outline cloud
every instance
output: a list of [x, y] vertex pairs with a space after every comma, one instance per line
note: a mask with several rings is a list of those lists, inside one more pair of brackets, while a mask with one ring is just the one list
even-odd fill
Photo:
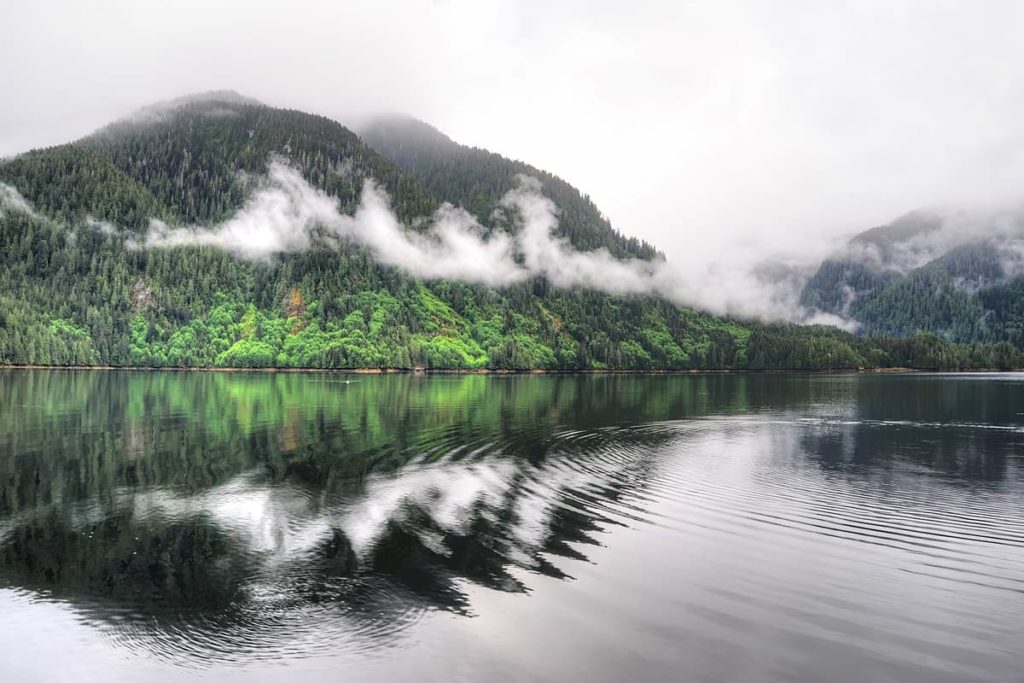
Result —
[[223, 223], [208, 227], [171, 228], [161, 221], [154, 220], [141, 245], [152, 248], [190, 245], [206, 245], [224, 249], [242, 258], [255, 259], [267, 258], [275, 254], [303, 251], [317, 244], [336, 245], [342, 242], [354, 242], [369, 249], [381, 264], [398, 267], [424, 279], [461, 279], [493, 286], [505, 285], [527, 278], [530, 273], [514, 261], [513, 240], [502, 233], [484, 239], [482, 227], [465, 211], [449, 205], [443, 205], [432, 218], [426, 233], [416, 233], [402, 224], [391, 209], [388, 195], [371, 180], [365, 182], [359, 206], [353, 216], [343, 214], [336, 199], [309, 185], [296, 170], [280, 160], [270, 162], [267, 178], [235, 215]]
[[[812, 324], [828, 324], [855, 332], [856, 322], [800, 306], [800, 291], [825, 254], [815, 251], [798, 256], [785, 255], [768, 258], [758, 249], [735, 249], [727, 259], [685, 269], [665, 260], [618, 259], [603, 249], [583, 252], [574, 248], [567, 239], [557, 236], [559, 210], [535, 177], [519, 175], [515, 187], [500, 200], [494, 214], [500, 230], [487, 230], [464, 209], [445, 203], [429, 219], [414, 221], [415, 229], [403, 224], [395, 215], [388, 195], [374, 180], [365, 180], [359, 205], [352, 215], [343, 214], [337, 199], [310, 185], [284, 158], [273, 158], [264, 177], [250, 179], [253, 190], [244, 204], [232, 217], [216, 225], [173, 227], [155, 218], [141, 239], [108, 222], [87, 216], [82, 224], [67, 226], [72, 240], [83, 227], [108, 235], [124, 235], [129, 248], [164, 248], [205, 246], [222, 249], [242, 259], [260, 260], [316, 248], [341, 248], [349, 244], [368, 249], [380, 264], [399, 268], [425, 280], [458, 280], [501, 288], [535, 277], [545, 277], [554, 287], [591, 289], [614, 295], [649, 295], [714, 314]], [[7, 210], [38, 217], [30, 203], [13, 187], [0, 183], [0, 213]], [[1024, 243], [1006, 244], [1007, 272], [1024, 271]], [[844, 247], [859, 258], [880, 259], [874, 246]]]
[[364, 182], [360, 203], [353, 215], [343, 214], [336, 199], [309, 185], [296, 170], [280, 159], [273, 159], [266, 177], [235, 216], [217, 225], [173, 228], [155, 219], [139, 246], [157, 249], [195, 244], [220, 248], [246, 259], [261, 259], [320, 246], [354, 244], [368, 249], [381, 264], [400, 268], [415, 276], [428, 280], [455, 279], [501, 288], [534, 277], [545, 277], [554, 287], [592, 289], [615, 295], [658, 295], [672, 302], [718, 314], [832, 324], [850, 328], [850, 324], [835, 316], [824, 316], [803, 309], [798, 305], [799, 289], [793, 278], [807, 276], [807, 266], [784, 277], [762, 271], [760, 254], [743, 254], [728, 266], [720, 264], [685, 273], [664, 260], [619, 260], [605, 250], [581, 252], [556, 233], [559, 211], [552, 200], [543, 195], [540, 181], [528, 176], [517, 176], [517, 185], [503, 197], [496, 208], [496, 219], [507, 229], [488, 232], [466, 211], [446, 203], [417, 231], [403, 224], [392, 211], [388, 195], [372, 180]]
[[858, 262], [876, 270], [904, 275], [962, 247], [981, 246], [992, 249], [1005, 276], [1013, 277], [1024, 273], [1024, 206], [1017, 203], [968, 208], [938, 208], [906, 214], [885, 226], [864, 232], [833, 250], [827, 257], [837, 260]]
[[141, 244], [147, 247], [170, 247], [190, 245], [201, 245], [221, 248], [243, 258], [252, 259], [265, 258], [274, 254], [301, 251], [312, 247], [311, 231], [318, 226], [335, 223], [340, 216], [337, 201], [311, 187], [296, 171], [276, 159], [270, 163], [268, 176], [237, 213], [225, 222], [209, 227], [172, 228], [162, 221], [151, 220], [149, 229]]
[[29, 216], [35, 217], [36, 215], [30, 203], [13, 187], [4, 183], [0, 182], [0, 215], [8, 211], [25, 214]]
[[568, 241], [553, 234], [558, 225], [557, 208], [553, 202], [542, 194], [540, 181], [520, 174], [517, 178], [518, 186], [506, 194], [500, 203], [500, 207], [510, 211], [518, 220], [519, 230], [516, 234], [516, 242], [526, 270], [532, 275], [546, 276], [557, 288], [583, 287], [596, 289], [614, 294], [674, 292], [681, 283], [675, 282], [675, 274], [667, 268], [664, 261], [620, 260], [613, 257], [605, 250], [582, 252], [575, 250]]
[[176, 110], [182, 107], [205, 104], [215, 106], [206, 106], [199, 109], [201, 115], [213, 118], [233, 117], [238, 115], [237, 106], [258, 106], [262, 104], [259, 100], [241, 95], [231, 90], [215, 90], [201, 93], [196, 93], [154, 103], [140, 108], [114, 123], [150, 124], [164, 121]]
[[402, 268], [414, 275], [427, 279], [459, 279], [494, 286], [503, 286], [528, 278], [531, 272], [515, 262], [514, 239], [503, 233], [495, 233], [485, 239], [483, 227], [467, 212], [447, 204], [438, 209], [425, 233], [412, 232], [402, 225], [391, 210], [386, 194], [370, 180], [364, 186], [361, 203], [353, 217], [341, 216], [337, 223], [342, 236], [352, 238], [370, 248], [380, 263]]

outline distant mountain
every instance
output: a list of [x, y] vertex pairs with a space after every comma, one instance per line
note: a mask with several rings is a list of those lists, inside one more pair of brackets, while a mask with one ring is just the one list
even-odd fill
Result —
[[801, 305], [857, 321], [861, 335], [909, 336], [924, 331], [956, 342], [986, 342], [1009, 341], [1019, 347], [1023, 346], [1024, 300], [1017, 297], [1024, 287], [1024, 212], [1009, 211], [996, 214], [956, 213], [945, 215], [923, 212], [910, 213], [888, 225], [868, 230], [852, 238], [843, 249], [824, 261], [802, 289]]
[[[476, 215], [482, 233], [518, 228], [496, 217], [495, 208], [520, 174], [532, 175], [559, 212], [553, 231], [579, 254], [605, 250], [616, 259], [660, 259], [655, 247], [617, 233], [585, 195], [552, 174], [483, 150], [463, 147], [427, 125], [407, 118], [379, 119], [359, 135], [327, 117], [268, 106], [225, 90], [153, 105], [75, 142], [28, 152], [0, 163], [0, 364], [231, 367], [515, 369], [584, 370], [798, 369], [903, 366], [938, 368], [1019, 366], [1024, 358], [1010, 346], [962, 347], [929, 335], [906, 339], [864, 339], [833, 329], [723, 319], [680, 307], [656, 296], [616, 296], [580, 287], [557, 287], [540, 275], [496, 287], [444, 279], [425, 280], [381, 261], [380, 252], [324, 231], [318, 220], [352, 214], [364, 204], [366, 186], [387, 192], [386, 205], [370, 207], [410, 226], [393, 228], [415, 235], [447, 203]], [[1012, 313], [1019, 286], [1009, 282], [979, 289], [966, 299]], [[973, 260], [966, 254], [949, 258], [934, 277], [948, 279], [952, 292], [964, 292]], [[843, 308], [846, 276], [839, 272], [837, 284], [822, 280], [816, 305]], [[282, 246], [240, 255], [228, 248], [220, 232], [228, 224], [233, 242], [279, 240]], [[879, 276], [883, 294], [903, 275], [860, 260], [864, 278]], [[302, 226], [290, 193], [314, 205]], [[429, 233], [405, 244], [429, 246], [437, 236]], [[310, 233], [283, 235], [281, 226]], [[278, 233], [266, 232], [267, 221], [278, 223]]]

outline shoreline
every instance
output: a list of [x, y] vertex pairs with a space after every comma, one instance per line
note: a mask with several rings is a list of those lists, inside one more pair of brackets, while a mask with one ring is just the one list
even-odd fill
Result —
[[634, 369], [594, 369], [586, 370], [518, 369], [460, 368], [279, 368], [273, 367], [251, 368], [211, 367], [82, 365], [0, 365], [0, 370], [70, 370], [103, 371], [162, 372], [286, 373], [306, 374], [321, 373], [375, 375], [495, 375], [499, 376], [550, 375], [576, 376], [595, 375], [664, 376], [725, 375], [806, 374], [901, 374], [924, 373], [987, 373], [1024, 372], [1022, 369], [1000, 370], [992, 368], [963, 370], [959, 369], [874, 368], [844, 369], [724, 369], [656, 370]]

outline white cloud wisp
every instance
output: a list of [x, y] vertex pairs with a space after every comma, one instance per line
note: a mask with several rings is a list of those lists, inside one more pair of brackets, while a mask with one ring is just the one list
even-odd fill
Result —
[[365, 181], [358, 209], [351, 215], [343, 214], [336, 199], [309, 185], [295, 169], [280, 160], [272, 160], [265, 180], [233, 217], [217, 225], [174, 228], [154, 219], [140, 246], [152, 248], [198, 245], [218, 247], [246, 259], [268, 258], [276, 254], [303, 251], [317, 244], [334, 245], [351, 242], [368, 249], [381, 264], [397, 267], [423, 279], [457, 279], [498, 288], [541, 275], [558, 288], [589, 288], [615, 295], [638, 294], [661, 296], [675, 303], [695, 307], [713, 313], [846, 325], [840, 317], [814, 318], [797, 304], [788, 282], [776, 287], [768, 286], [752, 262], [739, 269], [708, 268], [702, 273], [684, 274], [664, 260], [620, 260], [605, 250], [577, 251], [565, 238], [557, 236], [558, 208], [543, 194], [540, 182], [531, 177], [519, 176], [517, 186], [503, 197], [496, 209], [498, 219], [512, 229], [488, 231], [467, 211], [445, 203], [421, 230], [409, 229], [393, 213], [388, 195], [372, 180]]

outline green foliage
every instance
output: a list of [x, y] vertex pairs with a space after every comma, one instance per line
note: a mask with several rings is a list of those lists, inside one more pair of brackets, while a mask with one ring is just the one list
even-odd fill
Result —
[[[423, 282], [377, 263], [367, 251], [348, 245], [315, 248], [262, 261], [245, 261], [210, 247], [138, 249], [133, 241], [151, 216], [176, 224], [219, 220], [236, 211], [273, 154], [285, 154], [310, 183], [337, 198], [344, 209], [354, 208], [364, 178], [377, 178], [391, 194], [397, 211], [405, 218], [427, 214], [446, 201], [464, 204], [492, 228], [489, 210], [523, 170], [538, 176], [560, 208], [562, 234], [579, 249], [605, 248], [620, 256], [654, 258], [654, 249], [615, 233], [589, 200], [559, 179], [483, 151], [463, 148], [442, 137], [433, 145], [386, 150], [396, 163], [377, 154], [341, 125], [324, 118], [249, 104], [190, 104], [153, 122], [121, 122], [79, 142], [26, 154], [0, 165], [0, 180], [16, 185], [40, 214], [0, 213], [0, 364], [131, 365], [159, 367], [414, 368], [545, 370], [842, 369], [864, 367], [1019, 367], [1021, 353], [1011, 345], [956, 345], [935, 337], [867, 340], [834, 330], [726, 320], [683, 309], [655, 297], [615, 297], [593, 291], [556, 289], [540, 277], [499, 290], [457, 282]], [[991, 320], [1020, 337], [1024, 313], [998, 302], [1016, 296], [1016, 290], [992, 291], [989, 299], [1007, 314]], [[949, 309], [944, 303], [914, 312], [927, 330]], [[951, 270], [919, 285], [927, 289], [950, 284]], [[124, 230], [96, 223], [95, 218], [113, 222]], [[972, 268], [971, 256], [955, 267]]]
[[243, 339], [236, 342], [226, 351], [217, 357], [216, 364], [220, 366], [242, 368], [259, 368], [274, 367], [277, 356], [276, 349], [266, 342]]
[[28, 365], [44, 365], [73, 366], [98, 364], [100, 359], [90, 337], [85, 330], [63, 319], [49, 320], [37, 311], [25, 305], [20, 301], [0, 294], [0, 362]]
[[778, 325], [767, 325], [754, 330], [749, 340], [749, 368], [760, 370], [806, 369], [856, 369], [879, 366], [882, 359], [877, 355], [869, 361], [869, 353], [876, 350], [854, 337], [829, 327], [802, 327]]
[[985, 337], [981, 328], [984, 312], [980, 303], [974, 296], [958, 287], [950, 274], [943, 269], [929, 268], [915, 272], [884, 291], [864, 307], [860, 315], [869, 332], [900, 336], [922, 332], [939, 333], [946, 338], [956, 341], [967, 341]]
[[[910, 215], [890, 226], [870, 230], [854, 238], [851, 243], [868, 249], [874, 256], [862, 259], [827, 259], [804, 287], [801, 297], [802, 305], [856, 320], [862, 334], [907, 337], [923, 332], [939, 336], [951, 341], [968, 343], [1008, 341], [1023, 349], [1024, 279], [1007, 280], [1003, 262], [1006, 256], [992, 243], [983, 240], [956, 247], [920, 267], [902, 273], [905, 260], [918, 257], [930, 231], [939, 228], [939, 221]], [[918, 240], [914, 243], [900, 242], [909, 239]]]
[[1000, 286], [993, 287], [979, 292], [979, 299], [987, 314], [987, 322], [993, 338], [1001, 339], [1010, 343], [1019, 349], [1024, 347], [1024, 277], [1020, 277]]

